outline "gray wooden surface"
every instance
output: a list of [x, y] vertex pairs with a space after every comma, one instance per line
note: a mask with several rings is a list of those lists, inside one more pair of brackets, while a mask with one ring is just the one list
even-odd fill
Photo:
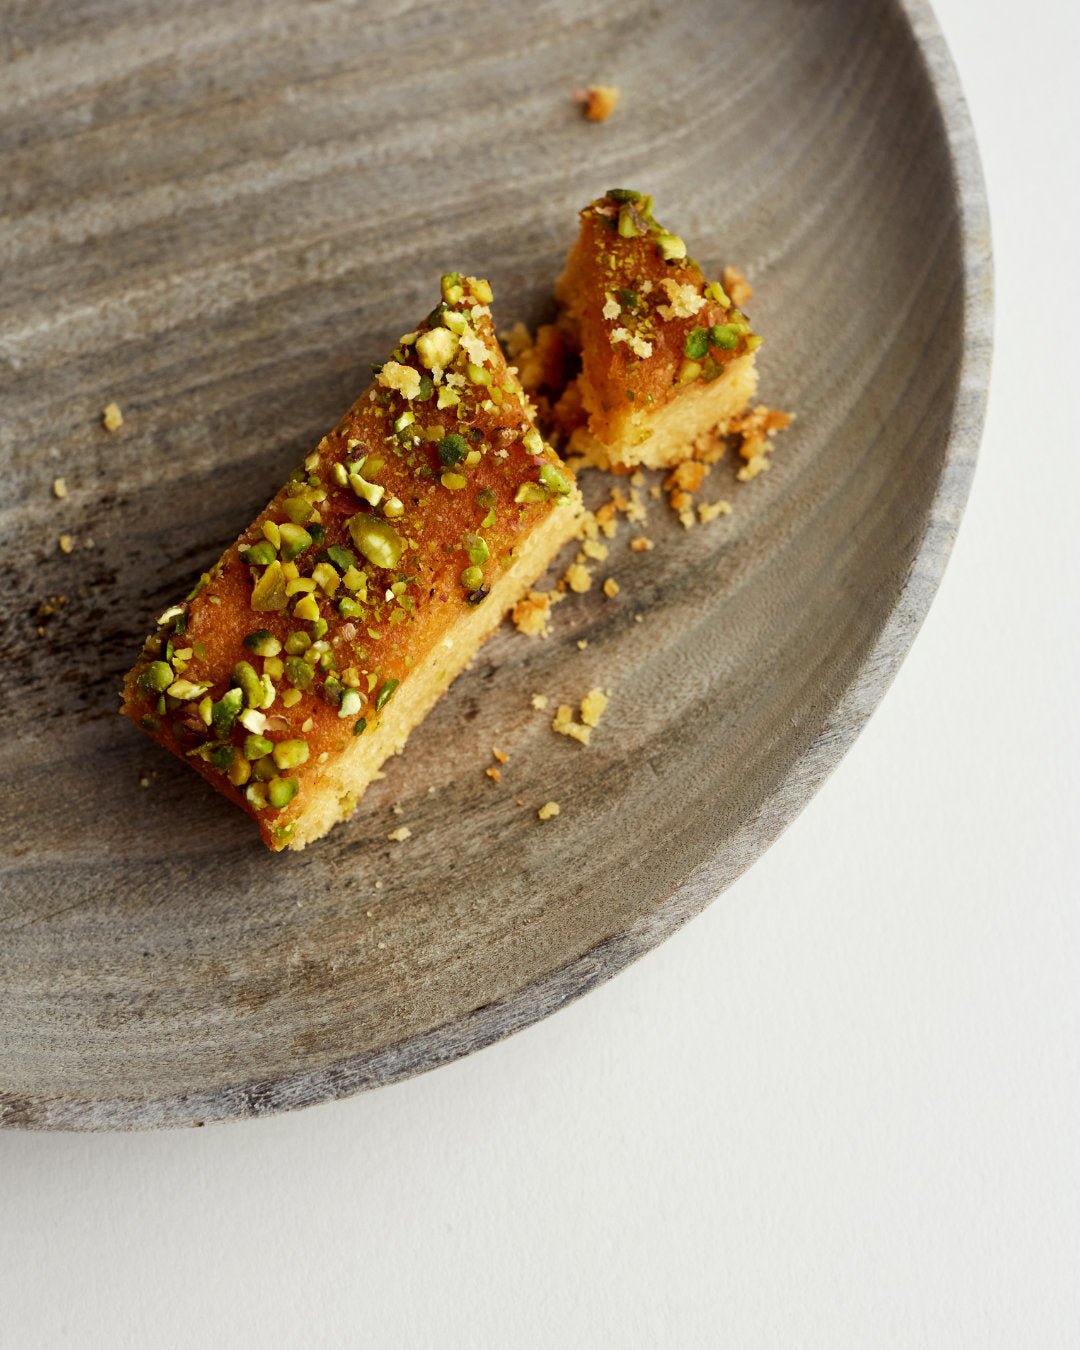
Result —
[[[989, 239], [976, 154], [947, 53], [922, 0], [703, 0], [682, 4], [378, 5], [267, 0], [0, 5], [0, 526], [6, 581], [0, 631], [0, 1124], [99, 1129], [183, 1124], [296, 1107], [395, 1079], [465, 1053], [536, 1019], [614, 973], [714, 898], [775, 836], [835, 764], [885, 690], [931, 600], [962, 511], [977, 447], [989, 360]], [[623, 588], [614, 601], [594, 591], [559, 605], [548, 643], [502, 629], [344, 826], [299, 856], [266, 854], [249, 822], [116, 715], [116, 689], [154, 615], [212, 561], [367, 380], [366, 370], [433, 300], [440, 271], [453, 266], [491, 277], [499, 326], [542, 320], [581, 203], [611, 185], [643, 187], [708, 271], [734, 260], [752, 277], [764, 395], [799, 414], [767, 475], [742, 488], [721, 464], [701, 496], [732, 498], [735, 514], [685, 533], [662, 503], [650, 502], [651, 553], [630, 554], [624, 524], [604, 568]], [[576, 703], [595, 684], [614, 691], [589, 750], [553, 735], [529, 695]], [[608, 124], [585, 124], [569, 94], [588, 81], [619, 83], [623, 101]], [[498, 787], [483, 775], [495, 745], [511, 755]], [[110, 437], [99, 414], [115, 398], [126, 423]], [[594, 474], [584, 484], [595, 504], [611, 484]], [[563, 813], [541, 825], [535, 809], [552, 798]], [[414, 836], [399, 846], [385, 836], [403, 823]]]

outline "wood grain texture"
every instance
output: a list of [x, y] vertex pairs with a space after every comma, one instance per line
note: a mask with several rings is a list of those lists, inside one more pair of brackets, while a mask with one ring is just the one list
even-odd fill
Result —
[[[109, 0], [77, 5], [5, 4], [0, 89], [0, 455], [7, 487], [0, 508], [6, 583], [0, 626], [0, 1124], [75, 1129], [178, 1125], [290, 1109], [390, 1081], [469, 1052], [541, 1017], [618, 971], [710, 901], [773, 840], [835, 764], [884, 692], [930, 603], [960, 518], [980, 434], [991, 339], [989, 237], [977, 158], [950, 60], [923, 0], [704, 0], [682, 4], [378, 5], [286, 0]], [[155, 613], [219, 554], [338, 415], [450, 266], [491, 276], [500, 326], [544, 319], [580, 204], [615, 183], [645, 188], [709, 273], [737, 261], [753, 279], [764, 394], [800, 414], [767, 475], [742, 488], [721, 464], [704, 495], [733, 499], [735, 514], [686, 533], [660, 503], [649, 513], [653, 552], [630, 554], [624, 526], [605, 569], [623, 588], [614, 601], [594, 590], [557, 607], [554, 638], [540, 643], [503, 627], [371, 791], [353, 821], [299, 856], [267, 855], [248, 821], [116, 715], [116, 691]], [[612, 687], [612, 704], [588, 751], [553, 735], [529, 695], [576, 703], [592, 685]], [[609, 123], [586, 124], [568, 94], [590, 80], [620, 84], [623, 99]], [[498, 787], [483, 775], [495, 744], [511, 755]], [[115, 398], [126, 421], [112, 437], [101, 429], [100, 409]], [[552, 798], [563, 813], [541, 825], [535, 809]], [[583, 486], [598, 501], [610, 485], [594, 473]], [[56, 615], [37, 617], [48, 595], [67, 597]], [[414, 836], [401, 846], [385, 836], [403, 823]]]

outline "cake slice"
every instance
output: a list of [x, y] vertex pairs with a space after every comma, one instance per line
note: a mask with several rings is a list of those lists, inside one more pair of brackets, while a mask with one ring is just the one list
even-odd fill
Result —
[[165, 610], [124, 685], [122, 711], [255, 819], [270, 849], [301, 849], [349, 814], [385, 759], [402, 748], [407, 736], [579, 526], [582, 503], [572, 478], [535, 429], [523, 390], [497, 345], [490, 317], [491, 288], [485, 281], [450, 273], [442, 278], [442, 301], [415, 330], [404, 336], [371, 385], [254, 522], [183, 601]]
[[[670, 466], [691, 457], [715, 457], [733, 419], [745, 412], [757, 386], [754, 353], [762, 341], [719, 282], [708, 282], [698, 264], [686, 256], [685, 243], [655, 222], [651, 198], [632, 190], [612, 189], [582, 210], [580, 234], [555, 289], [560, 308], [558, 327], [542, 330], [532, 351], [521, 355], [524, 387], [535, 388], [569, 443], [569, 451], [602, 468]], [[559, 394], [560, 381], [566, 379], [568, 359], [579, 358], [580, 371]]]

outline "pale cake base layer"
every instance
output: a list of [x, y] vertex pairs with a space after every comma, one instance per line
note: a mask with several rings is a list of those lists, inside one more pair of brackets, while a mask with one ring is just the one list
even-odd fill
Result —
[[627, 418], [623, 434], [611, 444], [604, 444], [586, 428], [579, 428], [572, 433], [565, 455], [582, 457], [603, 470], [618, 465], [666, 468], [693, 457], [695, 450], [706, 448], [695, 443], [722, 433], [731, 419], [745, 412], [756, 390], [757, 378], [753, 354], [746, 354], [728, 364], [723, 374], [710, 382], [699, 381], [681, 388], [671, 401], [653, 413], [635, 413]]
[[530, 536], [520, 554], [493, 587], [487, 599], [466, 614], [411, 672], [393, 699], [385, 707], [376, 726], [350, 741], [338, 757], [326, 764], [317, 783], [307, 788], [305, 810], [295, 818], [295, 828], [287, 847], [298, 851], [324, 835], [339, 821], [349, 816], [384, 761], [402, 750], [409, 735], [500, 623], [503, 617], [544, 572], [561, 547], [579, 531], [583, 503], [577, 490], [570, 497], [558, 502], [546, 520]]

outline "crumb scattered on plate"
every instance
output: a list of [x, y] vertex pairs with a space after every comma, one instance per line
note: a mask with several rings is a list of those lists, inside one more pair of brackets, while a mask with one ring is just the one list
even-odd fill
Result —
[[591, 85], [587, 87], [584, 102], [584, 114], [587, 119], [593, 121], [602, 121], [607, 119], [615, 110], [619, 97], [620, 91], [618, 86]]
[[120, 407], [114, 402], [110, 402], [103, 411], [103, 424], [106, 430], [110, 432], [117, 430], [123, 424], [123, 418]]
[[406, 826], [402, 826], [387, 834], [387, 839], [394, 842], [403, 842], [411, 837], [412, 831]]
[[560, 814], [560, 807], [558, 803], [553, 801], [549, 801], [538, 810], [538, 818], [543, 821], [550, 819]]

